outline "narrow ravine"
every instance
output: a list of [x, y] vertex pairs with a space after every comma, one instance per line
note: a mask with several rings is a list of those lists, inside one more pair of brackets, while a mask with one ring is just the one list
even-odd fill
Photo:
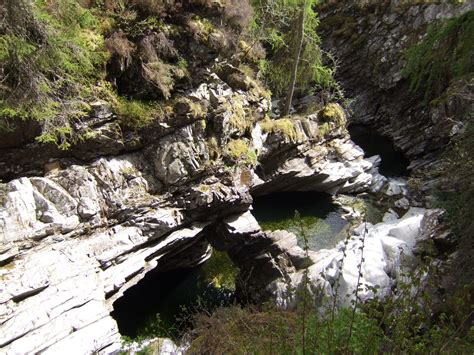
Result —
[[370, 157], [378, 154], [381, 158], [381, 163], [379, 168], [379, 172], [386, 177], [403, 177], [408, 175], [408, 169], [409, 161], [401, 151], [397, 150], [393, 142], [390, 138], [377, 134], [374, 130], [367, 126], [358, 124], [359, 125], [349, 125], [348, 130], [352, 140], [355, 143], [364, 150], [365, 157]]

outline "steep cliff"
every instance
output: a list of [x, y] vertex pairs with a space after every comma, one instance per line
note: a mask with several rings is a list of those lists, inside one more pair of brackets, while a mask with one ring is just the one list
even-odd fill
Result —
[[[254, 94], [252, 90], [234, 90], [214, 72], [193, 90], [188, 90], [179, 106], [182, 120], [174, 126], [162, 123], [145, 133], [150, 142], [133, 153], [98, 159], [90, 164], [63, 166], [62, 159], [44, 176], [24, 177], [2, 184], [1, 231], [2, 254], [1, 345], [6, 352], [63, 351], [77, 346], [85, 351], [111, 351], [120, 345], [118, 329], [110, 314], [113, 302], [151, 270], [167, 270], [196, 265], [206, 260], [210, 253], [209, 244], [227, 251], [253, 286], [255, 298], [268, 297], [266, 287], [270, 282], [304, 266], [304, 255], [293, 236], [262, 232], [257, 225], [240, 220], [236, 225], [223, 220], [246, 212], [252, 201], [250, 193], [266, 193], [278, 190], [316, 190], [330, 193], [360, 191], [371, 187], [376, 168], [350, 140], [346, 130], [344, 112], [339, 108], [341, 117], [334, 121], [320, 113], [279, 120], [255, 119], [252, 113], [266, 113], [269, 108], [268, 99]], [[113, 117], [104, 102], [101, 107], [102, 116]], [[226, 64], [226, 68], [245, 77], [238, 69]], [[227, 243], [227, 233], [234, 233]], [[227, 232], [219, 227], [223, 222]], [[250, 273], [256, 267], [260, 273]]]
[[[321, 19], [321, 32], [325, 49], [333, 53], [339, 65], [336, 76], [342, 84], [349, 99], [353, 99], [351, 120], [352, 124], [362, 123], [378, 130], [381, 134], [390, 136], [411, 161], [410, 168], [416, 172], [424, 168], [429, 169], [449, 141], [472, 121], [472, 56], [468, 53], [472, 52], [472, 2], [432, 1], [324, 1], [320, 9]], [[429, 51], [423, 52], [426, 63], [416, 71], [425, 71], [429, 77], [420, 80], [437, 85], [436, 89], [414, 84], [406, 67], [414, 58], [413, 48], [430, 38], [426, 33], [447, 26], [453, 30], [451, 34], [441, 36], [429, 45]], [[451, 72], [452, 58], [466, 61], [466, 67], [462, 73]], [[451, 22], [447, 19], [464, 22], [465, 26]], [[467, 52], [461, 52], [461, 46], [466, 46]], [[437, 65], [443, 69], [436, 73]]]

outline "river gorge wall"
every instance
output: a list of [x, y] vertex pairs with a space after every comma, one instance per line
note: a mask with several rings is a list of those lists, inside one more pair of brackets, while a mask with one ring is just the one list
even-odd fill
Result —
[[[320, 9], [322, 42], [325, 49], [333, 54], [338, 64], [336, 76], [343, 87], [348, 98], [353, 99], [351, 123], [365, 124], [376, 130], [381, 134], [391, 137], [398, 148], [406, 154], [411, 163], [409, 168], [414, 171], [428, 170], [446, 145], [472, 118], [472, 79], [467, 78], [465, 82], [453, 80], [445, 85], [442, 98], [427, 104], [423, 102], [423, 92], [411, 90], [409, 81], [404, 72], [408, 58], [408, 50], [425, 38], [430, 25], [461, 16], [474, 9], [472, 2], [426, 1], [395, 1], [324, 1]], [[433, 183], [426, 181], [426, 192], [433, 187]]]
[[[0, 349], [6, 353], [114, 353], [121, 347], [119, 329], [111, 315], [113, 303], [151, 271], [167, 271], [199, 265], [208, 259], [213, 248], [227, 252], [247, 282], [245, 288], [256, 301], [275, 297], [282, 305], [290, 299], [284, 294], [288, 284], [300, 287], [304, 270], [309, 266], [314, 289], [322, 287], [331, 296], [343, 251], [342, 244], [331, 250], [306, 253], [298, 246], [294, 235], [285, 231], [267, 232], [262, 230], [251, 214], [252, 196], [281, 191], [318, 191], [330, 194], [382, 193], [394, 188], [378, 173], [378, 157], [364, 158], [364, 152], [349, 139], [347, 114], [339, 104], [315, 101], [311, 112], [297, 112], [290, 118], [270, 120], [271, 104], [269, 95], [259, 83], [229, 61], [212, 56], [202, 62], [193, 83], [180, 91], [181, 98], [173, 103], [173, 119], [156, 122], [138, 133], [120, 126], [117, 114], [106, 100], [91, 102], [92, 112], [75, 128], [91, 130], [90, 140], [79, 142], [67, 152], [58, 151], [57, 147], [40, 145], [32, 139], [39, 129], [34, 122], [21, 122], [2, 139], [0, 202]], [[406, 17], [392, 14], [393, 5], [374, 5], [374, 14], [363, 21], [356, 4], [350, 1], [333, 3], [321, 11], [325, 46], [338, 54], [341, 64], [339, 76], [349, 96], [355, 98], [350, 122], [363, 122], [390, 136], [411, 161], [411, 168], [416, 169], [431, 161], [431, 155], [445, 144], [446, 120], [437, 120], [439, 109], [447, 117], [453, 112], [464, 112], [465, 103], [458, 101], [424, 112], [405, 96], [406, 84], [400, 76], [402, 47], [392, 43], [408, 43], [402, 28], [413, 21], [417, 26], [416, 37], [434, 18], [452, 16], [471, 9], [474, 5], [419, 5]], [[382, 224], [362, 225], [352, 232], [353, 238], [348, 247], [353, 262], [347, 264], [343, 286], [349, 295], [353, 290], [356, 277], [350, 267], [358, 263], [361, 236], [366, 237], [369, 253], [381, 260], [365, 273], [367, 284], [383, 283], [383, 290], [387, 295], [397, 278], [400, 265], [412, 263], [416, 243], [433, 237], [440, 211], [404, 207], [405, 216], [400, 217], [389, 213]], [[352, 32], [361, 35], [350, 39], [325, 26], [333, 15], [355, 18]], [[367, 57], [379, 64], [372, 67]], [[399, 189], [397, 199], [405, 194]], [[333, 25], [342, 30], [343, 24]]]

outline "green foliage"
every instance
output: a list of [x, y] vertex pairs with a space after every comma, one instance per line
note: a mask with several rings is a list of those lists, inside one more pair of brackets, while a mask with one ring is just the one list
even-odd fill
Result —
[[[4, 86], [0, 96], [0, 111], [3, 121], [7, 118], [22, 119], [33, 119], [41, 121], [43, 125], [43, 134], [36, 140], [46, 143], [55, 143], [62, 149], [66, 149], [70, 143], [66, 140], [70, 135], [69, 120], [86, 114], [81, 99], [91, 96], [92, 88], [101, 77], [102, 70], [108, 56], [104, 48], [104, 39], [98, 30], [99, 22], [93, 14], [73, 0], [56, 0], [52, 1], [38, 0], [31, 2], [24, 0], [7, 0], [3, 6], [6, 13], [5, 20], [1, 25], [0, 46], [0, 66], [2, 70], [1, 78]], [[61, 117], [59, 124], [48, 124], [49, 120], [55, 119]]]
[[[375, 353], [380, 347], [383, 333], [374, 320], [368, 318], [364, 313], [356, 313], [354, 323], [354, 334], [347, 345], [347, 339], [352, 312], [346, 309], [336, 313], [334, 320], [311, 313], [306, 315], [304, 330], [301, 326], [302, 318], [302, 313], [279, 310], [272, 307], [265, 310], [259, 310], [250, 307], [242, 308], [234, 306], [232, 307], [219, 309], [212, 315], [206, 315], [202, 314], [197, 317], [194, 332], [196, 336], [191, 344], [190, 353], [194, 354], [203, 353], [231, 353], [235, 354], [264, 353], [292, 353], [296, 354], [313, 353], [329, 354], [335, 351], [362, 354], [367, 353]], [[329, 331], [329, 322], [332, 322], [334, 332]], [[305, 335], [305, 346], [303, 346], [302, 339], [303, 331]]]
[[[377, 296], [380, 286], [368, 286], [361, 283], [362, 266], [365, 261], [363, 252], [365, 243], [362, 241], [360, 262], [358, 266], [359, 282], [353, 294], [347, 296], [354, 296], [350, 307], [340, 309], [336, 307], [339, 289], [339, 279], [344, 276], [340, 273], [333, 285], [334, 295], [332, 300], [325, 301], [321, 304], [314, 302], [314, 290], [310, 291], [307, 272], [304, 271], [302, 288], [295, 291], [289, 287], [291, 295], [296, 293], [298, 302], [294, 311], [285, 311], [272, 305], [256, 308], [251, 306], [219, 308], [213, 314], [201, 313], [195, 317], [189, 353], [235, 353], [239, 354], [256, 353], [268, 353], [375, 354], [383, 352], [396, 353], [438, 353], [447, 352], [462, 353], [472, 351], [474, 327], [469, 328], [472, 311], [460, 315], [441, 313], [434, 319], [432, 292], [439, 284], [435, 270], [429, 260], [418, 265], [415, 271], [407, 273], [401, 271], [395, 288], [388, 298], [378, 298], [362, 303], [358, 296], [365, 287]], [[298, 212], [295, 212], [294, 223], [299, 225], [303, 234], [307, 233]], [[470, 299], [465, 297], [457, 298], [457, 304], [463, 304]], [[346, 256], [345, 251], [340, 266], [341, 271]]]
[[63, 150], [67, 150], [70, 146], [70, 137], [72, 133], [72, 128], [65, 126], [67, 127], [55, 127], [48, 132], [49, 133], [44, 133], [37, 137], [36, 136], [36, 141], [42, 143], [52, 143], [57, 145], [59, 149]]
[[165, 337], [169, 336], [169, 330], [166, 330], [166, 328], [158, 313], [149, 316], [147, 321], [144, 324], [138, 331], [139, 336], [134, 341], [140, 342], [146, 339], [156, 337]]
[[457, 233], [462, 234], [467, 227], [470, 230], [474, 230], [474, 225], [472, 225], [474, 218], [474, 210], [469, 208], [470, 202], [474, 197], [474, 180], [471, 175], [474, 170], [474, 126], [470, 125], [462, 136], [452, 142], [445, 154], [446, 164], [443, 170], [444, 174], [443, 188], [444, 192], [440, 192], [439, 199], [448, 212], [451, 218], [451, 223]]
[[238, 276], [239, 270], [233, 263], [230, 259], [227, 253], [219, 251], [214, 249], [211, 257], [203, 266], [202, 270], [205, 281], [217, 288], [224, 288], [230, 290], [235, 290], [235, 284], [237, 276]]
[[137, 100], [130, 100], [120, 97], [115, 100], [114, 109], [118, 115], [122, 124], [127, 127], [138, 129], [144, 128], [156, 119], [164, 114], [161, 105], [158, 103], [145, 102]]
[[410, 86], [411, 90], [423, 93], [425, 101], [429, 102], [440, 96], [452, 80], [467, 76], [471, 76], [474, 71], [474, 58], [472, 54], [474, 51], [474, 11], [470, 11], [464, 15], [441, 22], [436, 23], [429, 26], [426, 37], [419, 43], [410, 48], [407, 52], [407, 64], [402, 74], [410, 80]]
[[[421, 266], [416, 273], [406, 274], [401, 276], [395, 293], [385, 299], [375, 299], [364, 304], [354, 302], [352, 307], [339, 309], [330, 307], [324, 311], [314, 307], [312, 300], [304, 301], [306, 297], [311, 297], [311, 293], [299, 290], [300, 300], [295, 311], [285, 311], [270, 305], [262, 308], [233, 306], [217, 309], [213, 314], [201, 313], [195, 316], [190, 353], [235, 353], [239, 354], [258, 353], [292, 353], [301, 354], [308, 353], [329, 354], [340, 353], [363, 354], [374, 354], [382, 352], [397, 353], [415, 353], [448, 352], [463, 353], [472, 349], [474, 339], [472, 330], [462, 331], [463, 322], [469, 321], [470, 314], [462, 314], [462, 322], [457, 322], [455, 317], [442, 313], [433, 323], [431, 289], [426, 286], [426, 274], [434, 271]], [[370, 287], [377, 294], [379, 287]], [[365, 285], [359, 285], [360, 290]]]
[[[437, 196], [438, 207], [446, 209], [448, 215], [447, 222], [457, 236], [459, 247], [453, 262], [450, 272], [455, 275], [453, 282], [448, 292], [450, 295], [468, 292], [474, 295], [474, 286], [472, 281], [474, 277], [473, 267], [471, 267], [474, 250], [474, 210], [471, 206], [474, 198], [474, 180], [472, 176], [474, 169], [474, 125], [467, 126], [466, 132], [452, 142], [444, 154], [445, 164], [441, 172], [442, 176], [441, 182]], [[466, 312], [470, 312], [469, 308], [463, 307]], [[456, 304], [453, 308], [459, 308]], [[462, 273], [457, 272], [464, 269]]]
[[[268, 51], [268, 59], [260, 61], [259, 67], [273, 93], [279, 95], [285, 94], [290, 82], [290, 71], [292, 60], [291, 52], [296, 36], [294, 22], [297, 18], [297, 12], [303, 3], [299, 0], [288, 1], [284, 0], [253, 0], [256, 15], [252, 30], [253, 37], [263, 42], [264, 46]], [[304, 2], [306, 13], [304, 27], [305, 34], [302, 54], [297, 74], [297, 88], [301, 91], [307, 91], [310, 87], [318, 89], [329, 89], [335, 86], [334, 70], [323, 64], [323, 53], [320, 48], [320, 39], [316, 32], [319, 22], [318, 16], [314, 9], [318, 1], [314, 0], [308, 0]]]

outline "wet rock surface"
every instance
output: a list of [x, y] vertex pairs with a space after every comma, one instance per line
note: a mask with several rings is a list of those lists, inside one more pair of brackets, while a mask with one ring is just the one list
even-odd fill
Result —
[[[345, 241], [341, 242], [333, 249], [325, 249], [314, 252], [310, 251], [308, 255], [311, 261], [309, 268], [305, 271], [289, 272], [288, 276], [291, 281], [279, 279], [267, 286], [267, 290], [272, 293], [282, 307], [293, 307], [298, 300], [298, 294], [288, 294], [288, 283], [296, 289], [307, 288], [317, 302], [336, 299], [338, 306], [345, 307], [350, 307], [357, 294], [358, 300], [363, 302], [375, 297], [385, 297], [391, 295], [393, 287], [403, 278], [403, 274], [414, 268], [417, 263], [415, 246], [429, 239], [432, 232], [439, 223], [440, 211], [417, 208], [411, 208], [402, 218], [392, 215], [384, 217], [384, 221], [375, 225], [364, 223], [355, 228]], [[304, 281], [304, 273], [308, 279]]]

